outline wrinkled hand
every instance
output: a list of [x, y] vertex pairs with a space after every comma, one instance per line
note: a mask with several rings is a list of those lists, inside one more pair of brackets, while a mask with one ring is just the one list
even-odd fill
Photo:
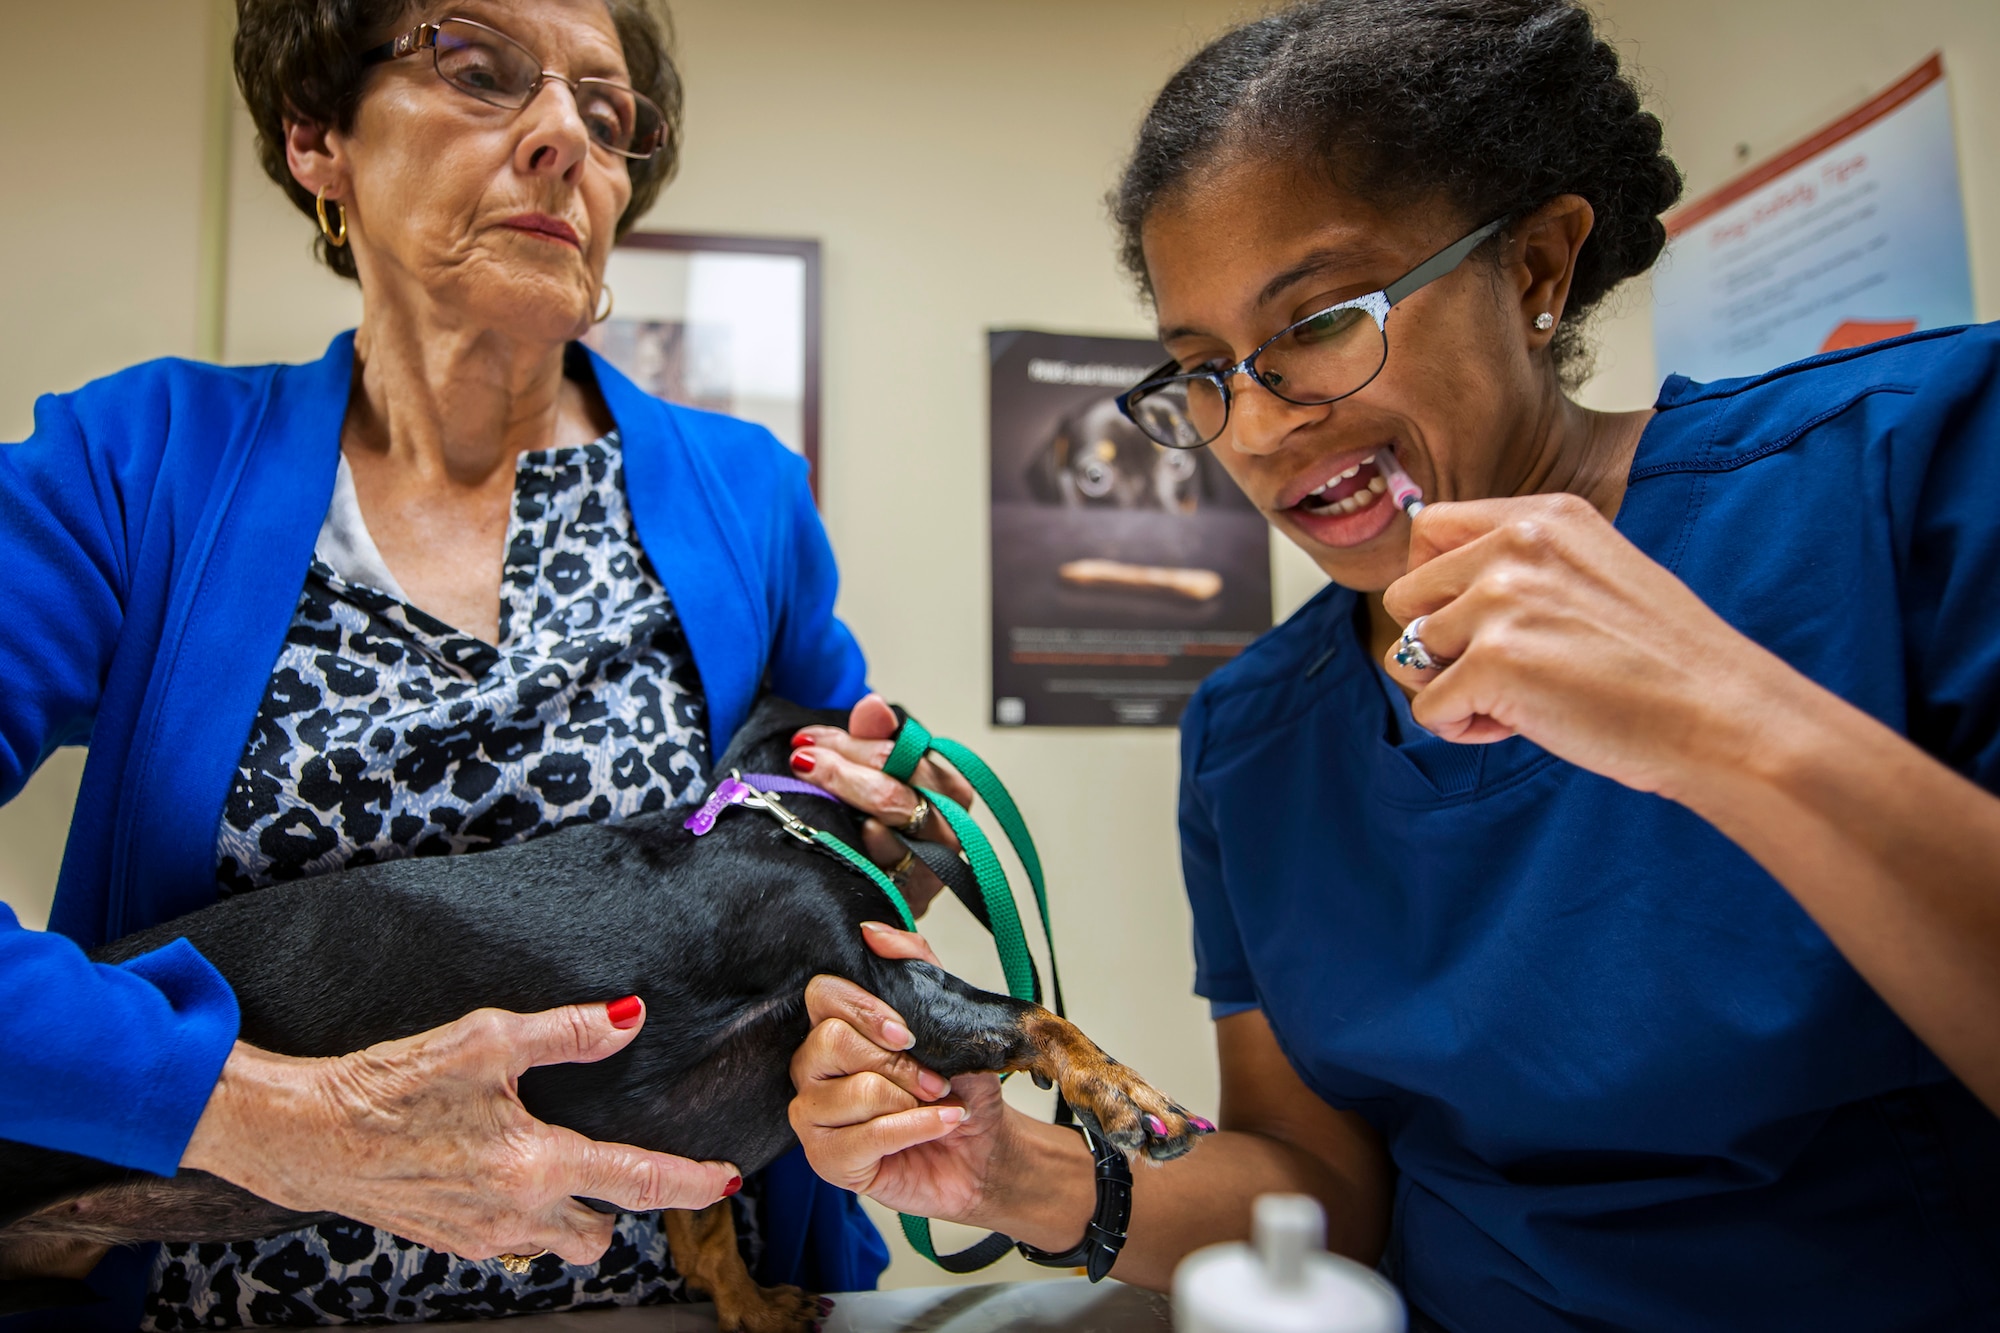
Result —
[[[853, 706], [847, 730], [825, 726], [806, 726], [793, 739], [792, 767], [796, 773], [869, 816], [863, 827], [864, 850], [882, 869], [893, 869], [908, 853], [899, 831], [916, 812], [920, 798], [917, 787], [938, 791], [970, 810], [975, 798], [969, 783], [958, 772], [928, 756], [919, 762], [911, 784], [900, 783], [883, 772], [898, 725], [895, 714], [880, 695], [870, 694]], [[919, 861], [912, 862], [898, 880], [914, 914], [921, 916], [944, 885]], [[921, 835], [956, 852], [960, 845], [942, 816], [932, 814]]]
[[183, 1157], [183, 1165], [215, 1174], [281, 1206], [303, 1212], [333, 1211], [427, 1246], [471, 1259], [548, 1250], [575, 1264], [596, 1263], [610, 1243], [614, 1219], [577, 1201], [591, 1197], [630, 1211], [706, 1207], [741, 1184], [734, 1165], [697, 1162], [618, 1144], [600, 1143], [533, 1118], [518, 1100], [518, 1076], [535, 1065], [599, 1061], [624, 1048], [638, 1034], [643, 1012], [635, 1012], [627, 1029], [614, 1027], [605, 1004], [584, 1004], [527, 1015], [487, 1009], [415, 1036], [330, 1059], [294, 1059], [238, 1043]]
[[[949, 1082], [905, 1054], [915, 1040], [894, 1010], [850, 981], [820, 975], [806, 989], [812, 1032], [793, 1056], [791, 1072], [796, 1094], [788, 1114], [813, 1169], [828, 1182], [867, 1195], [892, 1208], [915, 1215], [963, 1220], [977, 1212], [997, 1159], [1005, 1150], [1009, 1115], [996, 1074], [963, 1075]], [[870, 947], [880, 956], [937, 961], [922, 937], [870, 922], [864, 929]]]
[[1563, 759], [1637, 789], [1675, 796], [1706, 767], [1737, 762], [1753, 746], [1769, 700], [1795, 677], [1788, 666], [1723, 621], [1674, 575], [1640, 551], [1583, 498], [1561, 494], [1429, 505], [1413, 522], [1409, 572], [1385, 590], [1384, 607], [1401, 624], [1426, 615], [1420, 638], [1444, 667], [1424, 672], [1395, 664], [1393, 648], [1384, 663], [1391, 675], [1418, 691], [1411, 709], [1418, 723], [1447, 740], [1479, 744], [1521, 734]]

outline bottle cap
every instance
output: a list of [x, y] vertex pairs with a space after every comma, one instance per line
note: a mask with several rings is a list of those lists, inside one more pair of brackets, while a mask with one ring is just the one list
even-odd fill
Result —
[[1274, 1289], [1292, 1291], [1305, 1286], [1305, 1261], [1308, 1253], [1321, 1253], [1325, 1247], [1325, 1220], [1323, 1210], [1316, 1200], [1304, 1195], [1273, 1195], [1259, 1196], [1254, 1205], [1253, 1235], [1266, 1277]]
[[1303, 1195], [1265, 1195], [1257, 1199], [1253, 1208], [1254, 1245], [1232, 1243], [1209, 1246], [1190, 1254], [1177, 1269], [1172, 1287], [1176, 1333], [1405, 1333], [1407, 1322], [1402, 1299], [1388, 1282], [1367, 1267], [1325, 1252], [1325, 1214], [1318, 1201]]

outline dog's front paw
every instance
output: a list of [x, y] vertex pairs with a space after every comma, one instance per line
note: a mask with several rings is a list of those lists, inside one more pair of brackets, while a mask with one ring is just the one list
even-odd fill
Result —
[[818, 1326], [832, 1307], [832, 1302], [789, 1285], [754, 1287], [755, 1297], [747, 1300], [717, 1300], [717, 1322], [721, 1333], [807, 1333]]
[[1104, 1055], [1101, 1067], [1088, 1067], [1060, 1080], [1062, 1094], [1074, 1111], [1104, 1138], [1131, 1156], [1142, 1154], [1155, 1161], [1169, 1161], [1190, 1151], [1198, 1137], [1214, 1131], [1213, 1123], [1191, 1114], [1113, 1059]]
[[1099, 1048], [1072, 1024], [1051, 1014], [1039, 1014], [1031, 1022], [1031, 1039], [1037, 1049], [1037, 1060], [1030, 1068], [1038, 1083], [1051, 1078], [1068, 1104], [1104, 1138], [1130, 1155], [1143, 1154], [1155, 1161], [1169, 1161], [1190, 1151], [1196, 1138], [1216, 1130], [1212, 1122], [1191, 1114]]

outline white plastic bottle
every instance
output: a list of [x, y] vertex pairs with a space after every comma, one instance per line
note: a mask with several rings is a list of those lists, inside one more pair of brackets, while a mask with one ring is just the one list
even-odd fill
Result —
[[1325, 1216], [1318, 1202], [1304, 1195], [1259, 1196], [1254, 1206], [1254, 1246], [1233, 1242], [1206, 1247], [1189, 1255], [1176, 1270], [1172, 1289], [1176, 1333], [1406, 1333], [1405, 1305], [1392, 1285], [1367, 1267], [1324, 1252]]

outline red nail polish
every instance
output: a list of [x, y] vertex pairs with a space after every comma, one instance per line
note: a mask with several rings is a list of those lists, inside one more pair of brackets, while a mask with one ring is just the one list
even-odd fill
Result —
[[614, 1027], [620, 1030], [630, 1029], [639, 1022], [643, 1006], [637, 996], [628, 996], [606, 1004], [607, 1017]]
[[793, 750], [812, 744], [812, 739], [802, 731], [791, 737], [790, 746]]
[[735, 1195], [741, 1190], [743, 1182], [739, 1174], [738, 1176], [732, 1176], [723, 1191], [723, 1196], [727, 1197]]
[[815, 762], [811, 755], [801, 752], [794, 752], [790, 757], [790, 766], [796, 771], [802, 773], [811, 773], [815, 766]]

